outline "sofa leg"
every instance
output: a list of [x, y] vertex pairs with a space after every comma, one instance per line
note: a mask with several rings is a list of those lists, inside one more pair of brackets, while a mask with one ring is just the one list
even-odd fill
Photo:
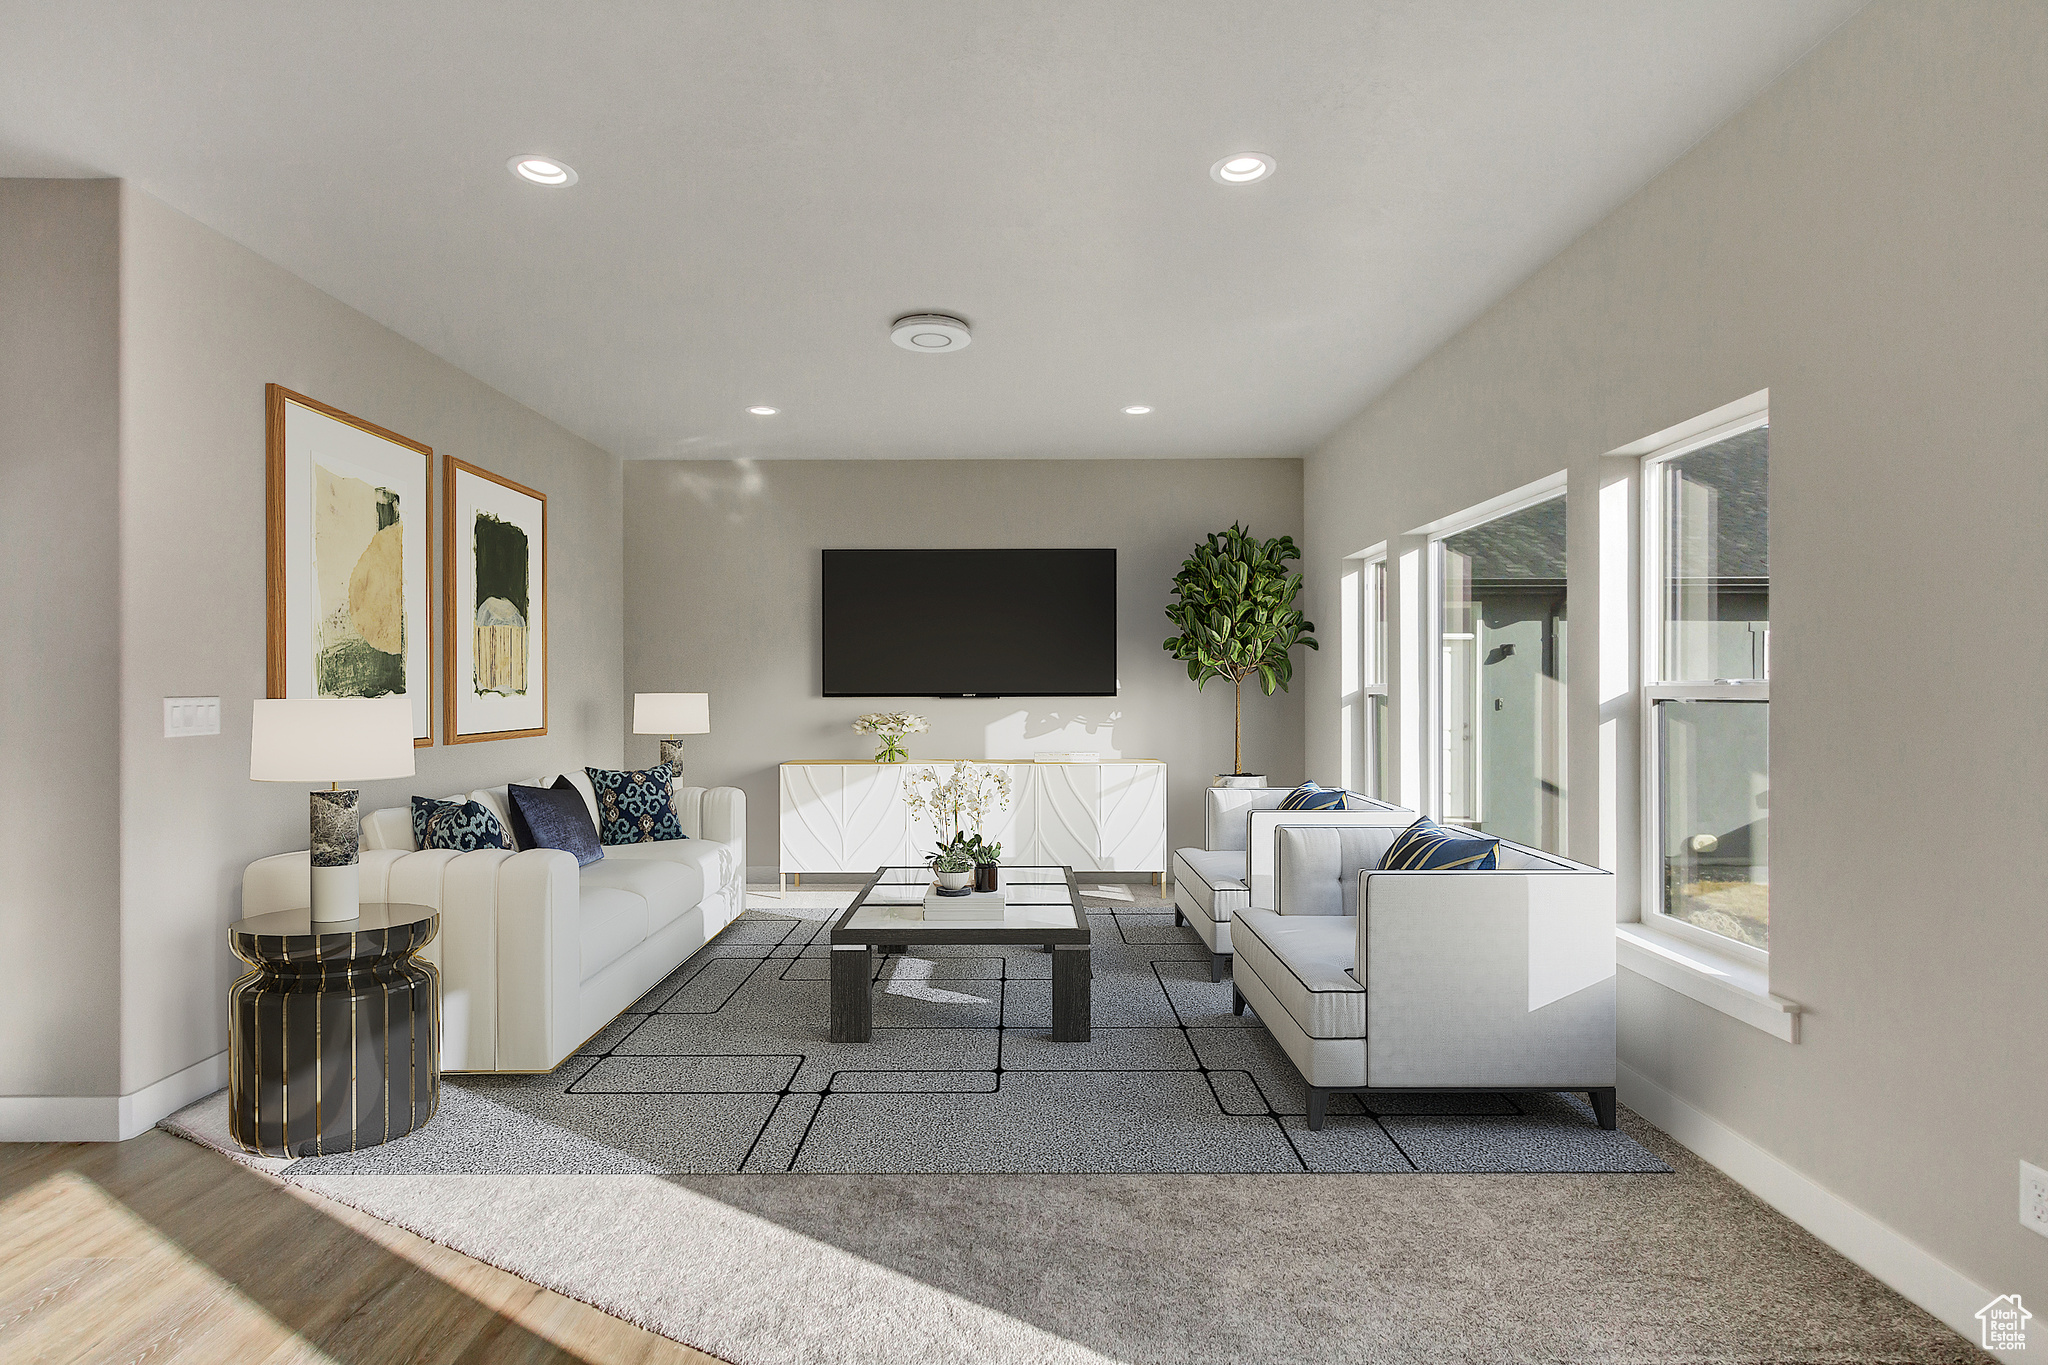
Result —
[[1602, 1130], [1613, 1131], [1618, 1127], [1616, 1090], [1613, 1086], [1587, 1091], [1588, 1097], [1593, 1108], [1598, 1125]]
[[1324, 1126], [1327, 1102], [1329, 1092], [1327, 1088], [1308, 1086], [1308, 1128], [1313, 1131], [1321, 1131]]
[[1222, 983], [1232, 955], [1223, 953], [1212, 953], [1212, 983]]
[[1177, 906], [1174, 912], [1174, 923], [1175, 927], [1184, 927], [1186, 923], [1185, 915]]
[[1233, 1014], [1239, 1016], [1243, 1015], [1247, 1006], [1247, 1001], [1238, 988], [1233, 984]]

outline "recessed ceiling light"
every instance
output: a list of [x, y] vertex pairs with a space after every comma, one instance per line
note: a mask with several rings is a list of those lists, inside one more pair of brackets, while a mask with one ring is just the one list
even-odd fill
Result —
[[948, 315], [916, 314], [898, 318], [892, 325], [891, 337], [895, 344], [907, 350], [930, 353], [939, 353], [964, 349], [972, 341], [968, 324], [959, 318]]
[[747, 408], [748, 413], [758, 416], [768, 416], [777, 415], [778, 409], [771, 406], [760, 405]]
[[506, 165], [517, 176], [532, 183], [550, 187], [564, 187], [576, 184], [579, 177], [574, 169], [554, 159], [531, 154], [521, 154], [510, 159]]
[[1212, 179], [1226, 185], [1248, 184], [1271, 176], [1276, 166], [1274, 159], [1266, 154], [1257, 152], [1245, 152], [1223, 158], [1213, 165], [1210, 172]]
[[1142, 405], [1133, 405], [1122, 408], [1124, 415], [1137, 416], [1147, 415], [1154, 410], [1149, 406]]

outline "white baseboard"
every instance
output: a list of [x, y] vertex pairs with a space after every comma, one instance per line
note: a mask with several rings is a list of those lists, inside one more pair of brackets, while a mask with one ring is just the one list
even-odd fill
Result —
[[[1625, 1065], [1616, 1067], [1619, 1100], [1816, 1237], [1975, 1344], [1981, 1337], [1975, 1314], [1996, 1296], [1900, 1233], [1840, 1197], [1731, 1128]], [[1993, 1353], [2001, 1360], [2022, 1361], [2020, 1352]]]
[[146, 1131], [164, 1117], [226, 1086], [228, 1078], [228, 1055], [225, 1050], [126, 1096], [0, 1096], [0, 1142], [65, 1142], [122, 1141]]

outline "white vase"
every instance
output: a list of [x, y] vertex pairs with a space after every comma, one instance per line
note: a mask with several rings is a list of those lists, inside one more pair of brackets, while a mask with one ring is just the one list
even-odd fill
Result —
[[972, 869], [956, 872], [940, 871], [936, 873], [940, 886], [947, 890], [958, 890], [966, 888], [971, 884], [974, 874]]

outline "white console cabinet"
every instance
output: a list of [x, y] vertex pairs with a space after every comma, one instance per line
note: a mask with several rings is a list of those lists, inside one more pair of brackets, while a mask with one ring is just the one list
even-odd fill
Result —
[[[1014, 795], [1009, 807], [986, 822], [983, 837], [1003, 843], [1005, 863], [1069, 865], [1078, 871], [1164, 873], [1166, 854], [1166, 767], [1157, 761], [1117, 760], [1095, 763], [996, 762], [1011, 774]], [[860, 761], [785, 762], [780, 769], [780, 870], [782, 874], [871, 872], [879, 866], [920, 864], [940, 839], [937, 831], [911, 815], [903, 800], [907, 772], [930, 766], [944, 779], [959, 760], [883, 763]]]

